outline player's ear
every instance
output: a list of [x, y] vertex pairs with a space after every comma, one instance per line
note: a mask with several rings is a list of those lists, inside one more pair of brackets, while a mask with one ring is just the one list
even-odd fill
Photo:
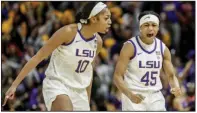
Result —
[[142, 29], [141, 31], [141, 26], [140, 26], [139, 30], [141, 33]]
[[97, 22], [97, 18], [95, 16], [90, 19], [91, 23], [96, 23]]

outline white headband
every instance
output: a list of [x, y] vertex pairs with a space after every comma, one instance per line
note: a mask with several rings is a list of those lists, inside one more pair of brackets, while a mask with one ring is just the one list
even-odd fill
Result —
[[139, 22], [140, 24], [140, 26], [145, 23], [147, 22], [151, 22], [149, 21], [156, 23], [158, 26], [159, 24], [159, 20], [157, 16], [150, 14], [146, 14], [148, 15], [145, 15], [141, 18]]
[[88, 18], [88, 19], [84, 19], [80, 19], [81, 24], [82, 23], [85, 23], [86, 25], [87, 21], [87, 20], [94, 16], [98, 14], [100, 12], [106, 7], [107, 7], [107, 5], [101, 2], [100, 2], [96, 4], [92, 10]]

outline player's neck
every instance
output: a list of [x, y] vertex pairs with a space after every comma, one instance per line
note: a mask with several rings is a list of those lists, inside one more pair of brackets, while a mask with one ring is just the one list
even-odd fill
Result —
[[82, 25], [82, 27], [80, 31], [81, 33], [84, 37], [84, 38], [88, 39], [93, 37], [93, 35], [97, 32], [89, 25]]
[[154, 39], [152, 38], [146, 38], [140, 35], [139, 38], [140, 36], [141, 41], [145, 44], [149, 45], [153, 43], [154, 41]]

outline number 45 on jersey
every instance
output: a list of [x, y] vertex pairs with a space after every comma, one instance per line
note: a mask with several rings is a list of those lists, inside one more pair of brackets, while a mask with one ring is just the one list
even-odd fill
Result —
[[144, 82], [145, 84], [145, 86], [150, 86], [148, 85], [152, 86], [155, 86], [157, 81], [156, 82], [156, 77], [158, 73], [157, 71], [150, 71], [152, 72], [147, 71], [143, 77], [141, 78], [141, 82]]

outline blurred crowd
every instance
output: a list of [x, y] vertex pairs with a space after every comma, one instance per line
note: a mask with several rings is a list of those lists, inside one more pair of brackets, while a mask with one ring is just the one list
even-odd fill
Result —
[[[91, 100], [91, 110], [96, 111], [121, 111], [121, 98], [119, 90], [114, 85], [112, 79], [115, 65], [122, 47], [123, 43], [133, 36], [139, 35], [139, 26], [137, 18], [140, 12], [150, 10], [157, 12], [161, 17], [160, 30], [157, 37], [162, 40], [170, 50], [172, 54], [172, 60], [174, 68], [184, 94], [180, 97], [176, 98], [169, 92], [170, 88], [166, 77], [164, 73], [161, 74], [161, 78], [163, 86], [162, 92], [166, 100], [166, 109], [172, 111], [195, 111], [195, 2], [185, 1], [187, 2], [172, 1], [165, 2], [161, 1], [153, 2], [131, 2], [127, 1], [115, 2], [110, 1], [106, 2], [112, 14], [112, 26], [108, 34], [102, 36], [104, 41], [104, 46], [96, 60], [96, 65], [94, 72]], [[2, 24], [1, 39], [2, 62], [1, 77], [1, 103], [4, 100], [5, 93], [12, 83], [26, 62], [40, 49], [56, 30], [65, 25], [70, 24], [75, 22], [75, 16], [78, 8], [86, 2], [67, 2], [63, 1], [59, 2], [23, 2], [3, 1], [1, 5], [1, 20]], [[46, 111], [46, 109], [42, 94], [42, 82], [45, 77], [44, 73], [49, 62], [50, 56], [33, 69], [19, 86], [16, 91], [16, 95], [14, 99], [7, 104], [2, 110], [11, 111]]]

